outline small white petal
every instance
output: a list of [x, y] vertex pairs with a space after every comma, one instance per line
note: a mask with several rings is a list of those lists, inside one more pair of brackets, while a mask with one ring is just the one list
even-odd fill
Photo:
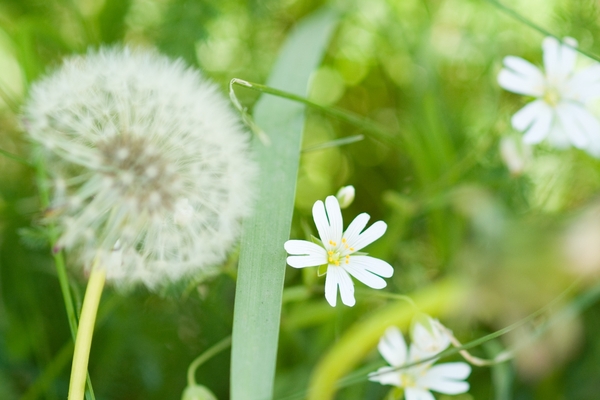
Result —
[[325, 203], [330, 227], [330, 239], [335, 242], [339, 242], [342, 236], [343, 226], [343, 221], [340, 206], [338, 201], [335, 196], [328, 196]]
[[569, 76], [574, 71], [577, 54], [576, 50], [573, 49], [573, 47], [577, 47], [577, 41], [574, 39], [566, 36], [563, 40], [564, 43], [560, 45], [560, 74], [563, 79]]
[[409, 387], [405, 388], [405, 400], [435, 400], [435, 398], [432, 394], [432, 393], [424, 389], [423, 389], [416, 387]]
[[383, 260], [368, 256], [358, 256], [351, 256], [350, 261], [353, 264], [359, 265], [359, 266], [368, 271], [378, 275], [382, 277], [388, 278], [392, 276], [394, 272], [393, 268], [390, 264]]
[[386, 281], [382, 278], [368, 271], [362, 266], [352, 262], [354, 260], [350, 260], [350, 263], [343, 266], [344, 269], [355, 278], [364, 284], [372, 288], [377, 289], [381, 289], [387, 286]]
[[355, 241], [351, 241], [347, 239], [349, 246], [354, 248], [354, 251], [358, 251], [370, 244], [381, 237], [385, 232], [387, 228], [387, 224], [382, 221], [377, 221], [366, 230], [357, 237]]
[[575, 118], [578, 113], [578, 106], [563, 102], [556, 107], [556, 113], [562, 127], [573, 146], [579, 148], [583, 148], [587, 145], [589, 141], [585, 132], [580, 122]]
[[368, 377], [369, 380], [381, 383], [383, 385], [391, 385], [399, 387], [402, 387], [402, 383], [400, 377], [400, 373], [393, 368], [395, 367], [391, 367], [382, 367], [378, 369], [375, 373], [370, 373]]
[[523, 136], [523, 142], [526, 144], [535, 144], [540, 142], [547, 137], [551, 129], [554, 117], [553, 110], [544, 102], [540, 101], [539, 110], [536, 118]]
[[322, 247], [314, 243], [308, 241], [302, 240], [289, 240], [285, 242], [284, 247], [287, 253], [291, 255], [322, 255], [326, 257], [326, 250]]
[[327, 270], [325, 286], [325, 296], [327, 300], [332, 307], [336, 305], [338, 286], [342, 302], [342, 303], [348, 306], [353, 306], [355, 303], [353, 282], [347, 272], [342, 268], [330, 265]]
[[537, 119], [543, 108], [545, 103], [541, 100], [536, 100], [526, 105], [514, 114], [511, 120], [512, 126], [517, 130], [523, 132]]
[[321, 256], [315, 255], [305, 255], [301, 256], [291, 256], [287, 257], [287, 263], [292, 267], [297, 268], [312, 267], [327, 264], [327, 259], [326, 255]]
[[585, 135], [586, 142], [581, 148], [587, 149], [594, 143], [598, 142], [600, 139], [600, 123], [588, 110], [581, 106], [574, 104], [569, 104], [569, 111]]
[[505, 89], [515, 93], [539, 97], [543, 95], [545, 83], [543, 74], [537, 67], [525, 60], [518, 57], [509, 56], [504, 58], [504, 63], [507, 68], [502, 69], [498, 76], [498, 84]]
[[564, 131], [560, 123], [554, 123], [550, 131], [547, 139], [550, 144], [554, 147], [558, 149], [565, 149], [569, 148], [571, 144], [569, 139], [567, 135]]
[[380, 339], [378, 345], [378, 349], [383, 358], [393, 367], [398, 367], [404, 365], [407, 359], [407, 346], [404, 338], [400, 330], [396, 327], [392, 326], [392, 327], [387, 328], [384, 334]]
[[359, 235], [361, 231], [365, 228], [370, 218], [369, 214], [365, 213], [361, 213], [353, 220], [346, 230], [343, 235], [349, 243], [353, 243]]
[[417, 384], [420, 386], [425, 387], [438, 392], [448, 394], [457, 394], [467, 392], [469, 389], [469, 383], [462, 381], [469, 376], [471, 372], [471, 368], [468, 364], [461, 362], [457, 362], [455, 363], [448, 363], [436, 365], [427, 370], [426, 374], [418, 379]]
[[354, 186], [350, 185], [340, 188], [336, 195], [336, 197], [338, 200], [341, 208], [343, 209], [348, 207], [353, 201], [355, 197], [355, 190]]
[[325, 205], [321, 200], [317, 200], [313, 206], [312, 212], [314, 221], [321, 241], [325, 244], [331, 240], [330, 234], [330, 230], [329, 221], [327, 215], [325, 211]]
[[543, 41], [542, 45], [543, 53], [544, 65], [547, 77], [550, 82], [555, 83], [560, 77], [561, 70], [560, 49], [560, 43], [556, 38], [552, 37], [546, 37]]
[[564, 96], [569, 99], [581, 102], [585, 104], [599, 97], [600, 97], [600, 64], [596, 63], [575, 73], [571, 79], [566, 84]]

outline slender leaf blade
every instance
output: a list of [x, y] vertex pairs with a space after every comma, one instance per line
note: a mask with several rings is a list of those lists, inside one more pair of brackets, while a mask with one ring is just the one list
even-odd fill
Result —
[[[234, 316], [231, 376], [231, 398], [235, 400], [263, 400], [272, 398], [275, 370], [286, 254], [282, 244], [289, 238], [300, 152], [301, 138], [304, 122], [304, 106], [289, 100], [263, 95], [255, 107], [254, 117], [256, 122], [271, 139], [268, 146], [254, 140], [260, 167], [259, 193], [254, 215], [245, 221], [242, 237]], [[310, 75], [320, 62], [337, 19], [336, 13], [329, 9], [322, 9], [301, 21], [291, 33], [283, 47], [267, 85], [303, 96], [306, 92]]]

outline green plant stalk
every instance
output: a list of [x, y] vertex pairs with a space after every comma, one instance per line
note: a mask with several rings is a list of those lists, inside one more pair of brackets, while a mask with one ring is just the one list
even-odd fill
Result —
[[[64, 303], [70, 330], [73, 341], [76, 341], [78, 320], [74, 305], [64, 259], [64, 255], [62, 251], [55, 251], [53, 249], [52, 253], [55, 264], [58, 279]], [[38, 159], [35, 163], [36, 171], [36, 181], [39, 192], [40, 202], [42, 209], [48, 209], [50, 205], [50, 198], [48, 190], [45, 183], [46, 179], [45, 169], [42, 161]], [[51, 246], [54, 246], [58, 239], [58, 235], [54, 223], [48, 223], [48, 237]], [[87, 400], [95, 400], [95, 397], [90, 377], [88, 373], [87, 378], [88, 391], [86, 395]]]
[[100, 267], [94, 262], [90, 275], [85, 295], [75, 344], [69, 389], [68, 400], [82, 400], [84, 397], [87, 372], [89, 357], [97, 312], [105, 281], [106, 275], [104, 268]]
[[[257, 183], [257, 198], [253, 215], [244, 221], [242, 235], [236, 290], [232, 343], [231, 368], [231, 400], [263, 400], [272, 398], [275, 375], [283, 287], [286, 265], [283, 244], [289, 238], [293, 209], [302, 133], [304, 125], [304, 105], [268, 96], [261, 96], [254, 109], [254, 119], [269, 141], [260, 136], [255, 138], [256, 158], [259, 162], [260, 179]], [[329, 9], [321, 9], [301, 21], [288, 37], [281, 51], [269, 80], [269, 85], [296, 95], [306, 94], [310, 74], [319, 65], [334, 27], [338, 21], [337, 13]]]
[[274, 88], [269, 86], [251, 82], [236, 78], [230, 81], [230, 96], [234, 104], [242, 113], [246, 111], [240, 104], [233, 91], [233, 85], [237, 85], [263, 93], [269, 94], [304, 104], [345, 121], [371, 133], [373, 137], [383, 142], [390, 144], [400, 144], [400, 137], [391, 133], [369, 119], [348, 111], [339, 108], [324, 106], [309, 100], [305, 97]]
[[199, 356], [192, 362], [188, 368], [187, 375], [187, 380], [188, 386], [193, 386], [197, 385], [195, 377], [196, 372], [197, 368], [201, 366], [205, 362], [211, 358], [215, 355], [231, 346], [231, 336], [229, 336], [214, 345]]
[[576, 47], [564, 42], [561, 38], [542, 27], [534, 23], [534, 22], [523, 16], [514, 10], [508, 7], [496, 0], [486, 0], [491, 4], [509, 16], [518, 21], [541, 33], [546, 36], [550, 36], [555, 38], [564, 45], [570, 47], [576, 51], [596, 61], [600, 62], [600, 57], [589, 52]]

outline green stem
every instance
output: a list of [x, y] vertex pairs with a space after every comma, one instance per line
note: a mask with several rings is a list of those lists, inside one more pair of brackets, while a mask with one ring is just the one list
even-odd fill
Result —
[[75, 345], [69, 390], [68, 400], [82, 400], [84, 397], [88, 363], [96, 316], [105, 281], [106, 274], [104, 268], [99, 267], [96, 262], [92, 267], [84, 299]]
[[377, 124], [368, 119], [353, 113], [339, 108], [323, 106], [309, 100], [301, 96], [280, 90], [264, 85], [235, 78], [230, 81], [230, 96], [236, 108], [245, 115], [246, 113], [245, 108], [241, 106], [233, 90], [233, 85], [237, 85], [263, 93], [270, 94], [304, 104], [339, 118], [372, 133], [374, 138], [390, 144], [399, 144], [399, 137], [390, 133], [382, 128]]
[[188, 368], [187, 374], [187, 378], [188, 386], [196, 386], [197, 384], [195, 379], [195, 375], [197, 368], [201, 366], [205, 362], [220, 352], [231, 346], [232, 339], [230, 335], [217, 343], [203, 353], [199, 356], [192, 362]]
[[564, 42], [561, 38], [542, 27], [536, 24], [530, 20], [520, 14], [514, 10], [508, 7], [496, 0], [486, 0], [491, 4], [512, 18], [521, 22], [533, 29], [543, 34], [543, 35], [553, 37], [560, 41], [564, 45], [570, 47], [576, 51], [596, 61], [600, 61], [600, 57], [581, 49]]
[[18, 162], [25, 165], [30, 166], [32, 165], [26, 160], [25, 159], [18, 156], [2, 149], [0, 149], [0, 155], [2, 155], [8, 158]]

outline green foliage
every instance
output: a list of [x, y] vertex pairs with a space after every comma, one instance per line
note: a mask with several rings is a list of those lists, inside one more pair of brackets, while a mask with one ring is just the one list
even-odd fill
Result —
[[[0, 399], [65, 399], [73, 344], [68, 317], [46, 233], [38, 229], [47, 209], [38, 199], [33, 168], [22, 160], [33, 160], [17, 111], [31, 83], [59, 64], [62, 57], [103, 45], [153, 46], [202, 70], [225, 90], [232, 77], [265, 84], [289, 93], [286, 99], [236, 85], [236, 95], [271, 141], [270, 146], [255, 142], [262, 171], [255, 215], [245, 222], [239, 260], [234, 252], [220, 274], [166, 289], [159, 295], [139, 289], [123, 294], [107, 288], [100, 307], [89, 370], [97, 400], [177, 399], [186, 387], [186, 369], [195, 358], [233, 333], [233, 349], [215, 355], [197, 370], [198, 385], [208, 388], [219, 399], [299, 399], [337, 393], [337, 398], [377, 400], [401, 396], [400, 391], [368, 381], [365, 375], [383, 364], [375, 347], [380, 333], [391, 323], [407, 330], [415, 308], [400, 295], [413, 294], [417, 305], [442, 321], [465, 344], [504, 328], [551, 303], [536, 318], [470, 352], [487, 358], [507, 349], [519, 348], [515, 360], [489, 368], [474, 368], [469, 395], [436, 397], [442, 399], [499, 398], [584, 400], [594, 398], [600, 389], [596, 373], [600, 351], [600, 327], [597, 306], [597, 265], [582, 269], [593, 246], [567, 256], [567, 239], [578, 226], [591, 229], [589, 237], [600, 227], [583, 223], [597, 220], [600, 162], [577, 149], [558, 150], [542, 144], [533, 149], [533, 157], [521, 175], [510, 175], [498, 151], [500, 137], [515, 135], [509, 119], [527, 100], [500, 89], [495, 81], [504, 56], [516, 55], [541, 66], [541, 29], [551, 34], [576, 37], [584, 53], [600, 56], [600, 5], [594, 0], [502, 0], [508, 11], [490, 0], [371, 0], [331, 1], [327, 5], [339, 15], [313, 13], [324, 5], [324, 1], [160, 0], [0, 0], [0, 282]], [[387, 234], [364, 251], [393, 265], [396, 271], [385, 290], [375, 291], [356, 283], [357, 306], [331, 308], [323, 299], [323, 281], [318, 268], [294, 269], [285, 266], [284, 240], [309, 239], [317, 233], [311, 216], [311, 205], [347, 184], [356, 186], [356, 200], [343, 213], [346, 224], [363, 211], [388, 224]], [[77, 268], [70, 268], [66, 279], [77, 312], [86, 283]], [[314, 24], [295, 28], [305, 17]], [[530, 336], [537, 339], [518, 348]], [[568, 295], [559, 296], [576, 281]]]

